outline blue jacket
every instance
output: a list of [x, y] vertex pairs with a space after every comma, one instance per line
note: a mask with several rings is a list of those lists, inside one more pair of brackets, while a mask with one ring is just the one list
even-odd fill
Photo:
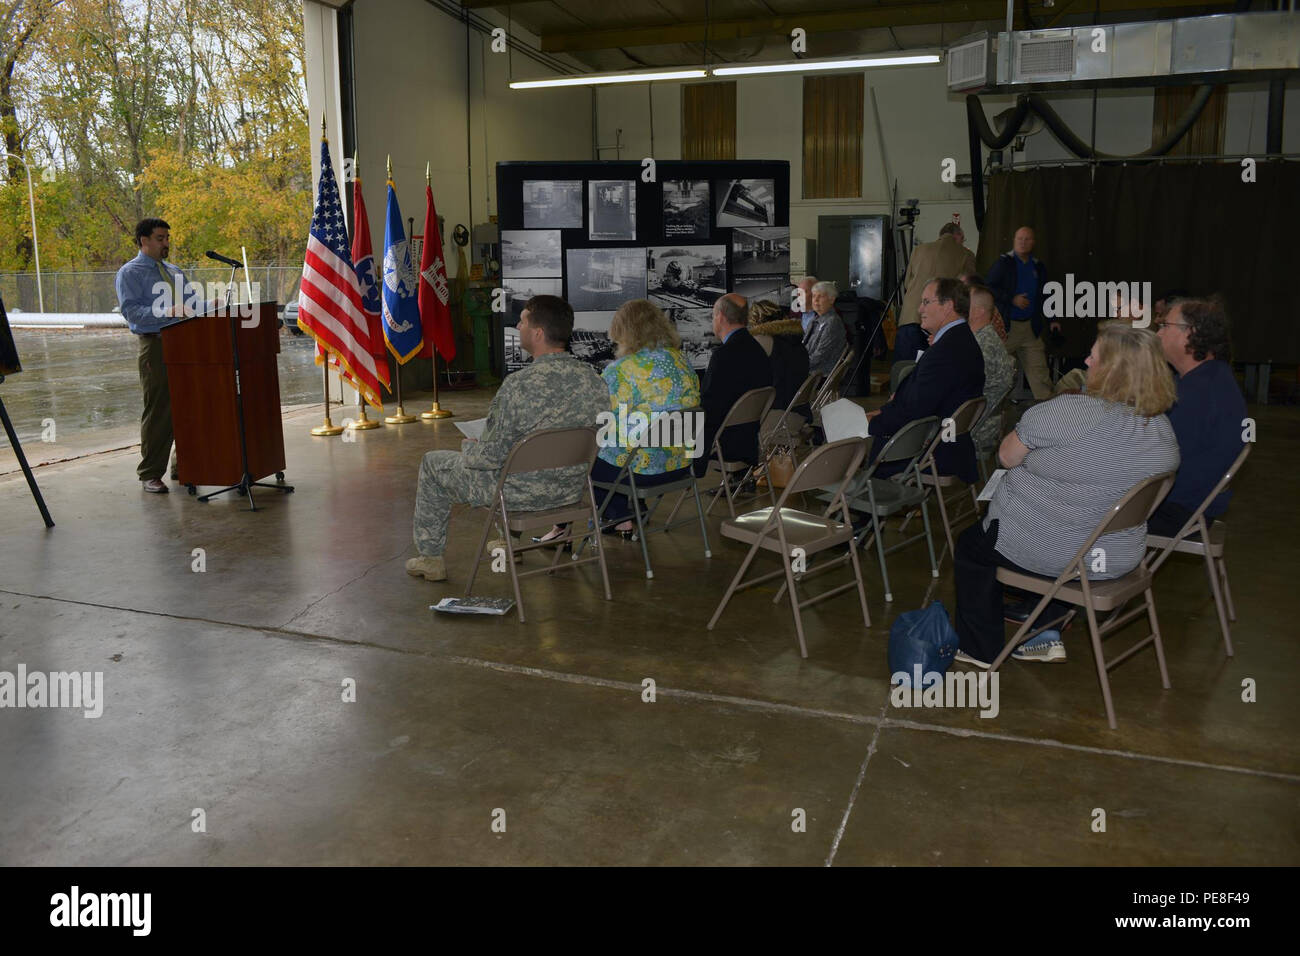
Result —
[[[997, 306], [1004, 320], [1009, 326], [1011, 322], [1012, 300], [1016, 294], [1017, 282], [1017, 270], [1015, 252], [1011, 251], [1000, 255], [986, 276], [986, 282], [992, 292]], [[1033, 333], [1036, 337], [1041, 336], [1045, 323], [1043, 311], [1043, 288], [1046, 282], [1046, 269], [1044, 263], [1031, 257], [1038, 279], [1038, 290], [1030, 320]]]

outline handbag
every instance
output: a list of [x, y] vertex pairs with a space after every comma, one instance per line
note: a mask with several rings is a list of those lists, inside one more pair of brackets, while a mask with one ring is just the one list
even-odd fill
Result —
[[919, 664], [923, 682], [933, 673], [942, 675], [952, 663], [959, 646], [959, 638], [950, 621], [942, 602], [936, 600], [929, 607], [902, 613], [891, 624], [888, 648], [888, 663], [891, 674], [891, 683], [895, 675], [906, 675], [903, 686], [912, 686], [915, 669]]
[[774, 488], [785, 488], [792, 478], [797, 466], [793, 453], [788, 451], [778, 451], [772, 455], [769, 461], [767, 470], [770, 482]]

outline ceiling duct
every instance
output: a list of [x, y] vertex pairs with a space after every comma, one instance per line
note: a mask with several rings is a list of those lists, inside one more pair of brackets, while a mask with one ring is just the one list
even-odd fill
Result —
[[1279, 11], [1226, 14], [1148, 22], [1023, 31], [966, 37], [947, 49], [949, 88], [955, 92], [988, 91], [1012, 92], [1035, 88], [1089, 88], [1111, 86], [1135, 87], [1179, 84], [1244, 82], [1281, 76], [1300, 70], [1300, 12]]

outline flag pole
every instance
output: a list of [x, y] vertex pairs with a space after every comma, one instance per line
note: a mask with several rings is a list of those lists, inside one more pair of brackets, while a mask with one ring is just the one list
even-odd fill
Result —
[[[439, 398], [438, 369], [438, 350], [435, 342], [431, 350], [434, 393], [431, 409], [420, 414], [421, 419], [427, 421], [437, 420], [452, 417], [453, 413], [440, 407]], [[437, 228], [437, 222], [431, 224], [426, 221], [424, 242], [429, 242], [429, 233], [431, 228]], [[426, 187], [431, 187], [430, 164], [426, 162]]]
[[[358, 418], [349, 422], [347, 427], [353, 431], [368, 430], [380, 427], [381, 422], [369, 418], [367, 414], [367, 401], [357, 388], [357, 400], [359, 412]], [[353, 169], [354, 180], [359, 179], [358, 152], [354, 148]], [[356, 228], [355, 218], [357, 213], [354, 209], [354, 220], [353, 227], [354, 233]]]
[[[311, 435], [319, 437], [330, 437], [340, 435], [343, 431], [343, 427], [333, 425], [330, 415], [330, 403], [328, 373], [329, 366], [327, 353], [322, 366], [323, 382], [324, 424], [311, 429]], [[322, 114], [322, 138], [326, 137], [326, 118]]]
[[[401, 381], [401, 374], [402, 364], [397, 361], [395, 370], [396, 374], [396, 380], [395, 393], [397, 405], [396, 413], [383, 419], [386, 424], [394, 425], [412, 423], [418, 421], [417, 416], [405, 414], [403, 403]], [[387, 172], [388, 180], [392, 182], [391, 154], [387, 160]]]

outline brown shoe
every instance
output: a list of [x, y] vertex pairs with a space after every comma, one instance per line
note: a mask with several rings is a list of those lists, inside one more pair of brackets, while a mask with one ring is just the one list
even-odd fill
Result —
[[434, 582], [445, 581], [447, 578], [444, 559], [440, 556], [428, 556], [420, 555], [407, 561], [405, 567], [408, 574]]
[[142, 482], [143, 490], [148, 493], [161, 494], [169, 493], [169, 488], [160, 478], [146, 480]]

